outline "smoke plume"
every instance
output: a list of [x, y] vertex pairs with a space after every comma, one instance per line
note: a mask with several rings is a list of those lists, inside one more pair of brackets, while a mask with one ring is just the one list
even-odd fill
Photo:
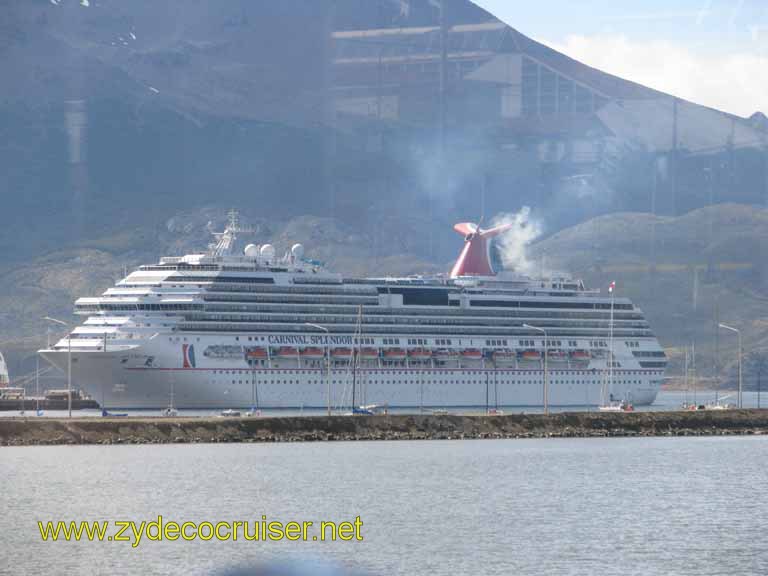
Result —
[[492, 226], [507, 225], [512, 226], [509, 230], [497, 238], [496, 245], [499, 251], [504, 268], [522, 274], [532, 274], [535, 270], [535, 265], [527, 258], [527, 246], [542, 234], [542, 223], [531, 216], [531, 210], [527, 205], [515, 213], [499, 214], [491, 222]]

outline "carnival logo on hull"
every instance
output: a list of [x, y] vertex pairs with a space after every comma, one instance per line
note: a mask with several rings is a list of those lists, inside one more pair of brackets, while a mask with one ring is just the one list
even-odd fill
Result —
[[183, 368], [195, 368], [196, 365], [195, 360], [194, 350], [194, 346], [190, 344], [182, 344], [183, 360]]

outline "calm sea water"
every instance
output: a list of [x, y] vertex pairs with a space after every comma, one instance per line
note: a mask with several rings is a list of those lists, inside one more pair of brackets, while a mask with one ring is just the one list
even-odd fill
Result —
[[[679, 575], [768, 574], [768, 489], [768, 437], [728, 437], [724, 438], [666, 438], [327, 443], [322, 444], [34, 447], [0, 448], [0, 477], [3, 481], [0, 520], [0, 574], [210, 574], [236, 566], [252, 566], [277, 560], [284, 562], [324, 560], [367, 574], [431, 574]], [[364, 542], [143, 542], [135, 549], [122, 542], [41, 542], [35, 521], [53, 519], [153, 520], [158, 514], [175, 521], [260, 519], [262, 515], [279, 520], [345, 520], [362, 516]]]

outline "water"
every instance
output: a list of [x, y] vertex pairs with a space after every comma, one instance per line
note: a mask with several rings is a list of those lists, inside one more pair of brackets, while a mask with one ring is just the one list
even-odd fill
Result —
[[[636, 406], [637, 411], [659, 411], [680, 410], [683, 403], [692, 403], [705, 404], [720, 399], [735, 406], [737, 402], [737, 394], [733, 391], [700, 391], [695, 395], [691, 392], [661, 390], [652, 406]], [[263, 416], [323, 415], [327, 411], [322, 408], [309, 408], [307, 409], [265, 409], [260, 411]], [[751, 392], [743, 392], [743, 408], [768, 407], [768, 392], [760, 394]], [[220, 414], [221, 410], [179, 410], [179, 416], [214, 416]], [[541, 408], [529, 407], [502, 406], [503, 413], [542, 413]], [[116, 410], [115, 412], [144, 417], [160, 416], [160, 410]], [[595, 411], [595, 406], [582, 406], [558, 407], [551, 407], [552, 412], [573, 411]], [[469, 408], [451, 408], [449, 412], [459, 414], [476, 414], [484, 412], [484, 408], [471, 407]], [[97, 409], [73, 411], [73, 416], [84, 417], [101, 417], [101, 410]], [[68, 413], [64, 410], [43, 412], [42, 417], [66, 417]], [[396, 408], [389, 411], [393, 413], [419, 413], [418, 409]], [[0, 417], [17, 417], [21, 414], [17, 411], [0, 411]], [[35, 415], [35, 410], [27, 410], [24, 415], [31, 417]]]
[[[763, 538], [768, 528], [768, 471], [768, 437], [693, 438], [574, 439], [218, 445], [29, 447], [0, 449], [2, 494], [0, 574], [114, 574], [207, 574], [237, 565], [252, 565], [275, 559], [322, 559], [371, 574], [438, 575], [458, 574], [651, 575], [768, 574], [768, 553]], [[124, 542], [41, 542], [35, 521], [53, 519], [153, 520], [158, 514], [175, 521], [269, 519], [309, 521], [363, 519], [363, 542], [142, 542], [134, 549]]]

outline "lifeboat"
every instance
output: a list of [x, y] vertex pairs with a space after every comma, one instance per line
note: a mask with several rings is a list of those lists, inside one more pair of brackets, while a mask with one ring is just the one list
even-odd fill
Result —
[[507, 363], [514, 363], [516, 359], [516, 354], [509, 350], [497, 350], [493, 352], [492, 357], [494, 361], [500, 364]]
[[275, 356], [280, 357], [294, 357], [298, 356], [298, 352], [297, 348], [285, 346], [279, 348]]
[[482, 359], [482, 352], [477, 349], [466, 349], [461, 352], [461, 356], [466, 359], [478, 360]]
[[416, 360], [421, 359], [429, 359], [432, 355], [432, 351], [422, 348], [415, 348], [408, 351], [408, 356], [411, 358]]
[[524, 350], [521, 355], [521, 360], [526, 361], [536, 361], [538, 362], [541, 358], [541, 352], [536, 350]]
[[433, 356], [437, 359], [442, 359], [442, 360], [454, 358], [459, 354], [455, 350], [443, 348], [441, 348], [434, 351]]
[[368, 348], [361, 348], [359, 354], [362, 359], [374, 359], [378, 358], [379, 354], [378, 350], [375, 348], [366, 347]]
[[557, 349], [559, 350], [547, 350], [547, 360], [553, 362], [564, 362], [568, 360], [568, 356], [567, 352]]
[[339, 359], [348, 359], [352, 357], [353, 353], [352, 349], [348, 348], [334, 348], [331, 352], [332, 357]]
[[391, 360], [401, 360], [405, 358], [406, 354], [405, 350], [398, 348], [388, 348], [390, 349], [385, 349], [384, 354], [384, 358]]
[[302, 358], [309, 359], [320, 359], [324, 358], [325, 354], [323, 349], [315, 347], [308, 347], [301, 350], [301, 354]]
[[246, 350], [246, 358], [267, 358], [267, 349], [260, 347], [252, 348]]
[[570, 353], [571, 360], [578, 362], [589, 362], [591, 359], [591, 355], [589, 351], [583, 350], [575, 350]]

